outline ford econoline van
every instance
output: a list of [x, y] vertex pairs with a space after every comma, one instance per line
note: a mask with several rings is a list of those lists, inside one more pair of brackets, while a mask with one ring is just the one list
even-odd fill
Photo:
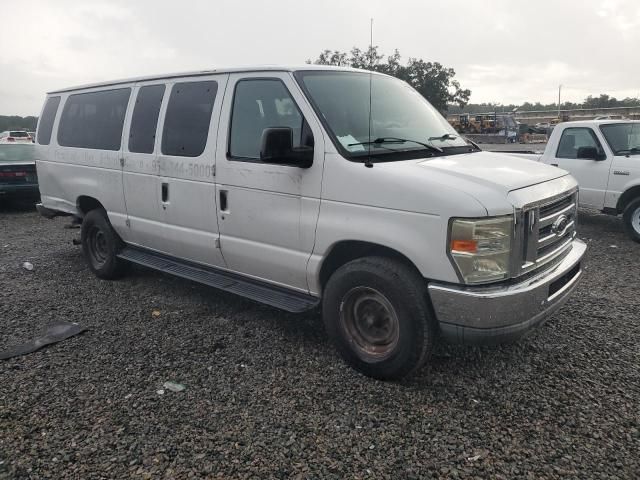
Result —
[[386, 75], [353, 69], [307, 66], [296, 68], [267, 67], [217, 70], [114, 81], [49, 92], [37, 128], [37, 166], [42, 202], [38, 208], [44, 216], [71, 215], [81, 221], [82, 248], [90, 269], [104, 280], [118, 278], [132, 262], [292, 312], [321, 308], [327, 330], [344, 360], [362, 373], [382, 380], [403, 377], [423, 365], [437, 340], [474, 344], [513, 341], [540, 325], [567, 299], [581, 276], [585, 244], [576, 238], [576, 181], [564, 170], [502, 154], [485, 152], [456, 133], [438, 111], [408, 84]]

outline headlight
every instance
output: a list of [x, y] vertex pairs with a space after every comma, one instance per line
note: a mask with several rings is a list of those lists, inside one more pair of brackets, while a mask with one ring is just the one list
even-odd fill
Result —
[[513, 216], [505, 216], [485, 219], [454, 219], [450, 225], [450, 229], [448, 251], [465, 283], [471, 284], [492, 282], [508, 278], [510, 269], [511, 244], [514, 227], [514, 221]]

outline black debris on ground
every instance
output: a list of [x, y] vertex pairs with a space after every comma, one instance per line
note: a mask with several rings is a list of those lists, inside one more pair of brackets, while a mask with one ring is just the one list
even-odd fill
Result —
[[19, 356], [29, 354], [51, 345], [72, 337], [87, 330], [76, 322], [65, 322], [59, 321], [46, 327], [46, 331], [42, 333], [37, 337], [29, 340], [21, 344], [10, 347], [6, 350], [0, 352], [0, 360], [5, 360]]
[[[519, 344], [491, 348], [439, 347], [431, 363], [415, 376], [399, 383], [383, 383], [360, 376], [340, 361], [326, 338], [318, 312], [294, 316], [189, 282], [136, 267], [121, 281], [107, 282], [95, 278], [85, 265], [79, 248], [71, 243], [77, 232], [63, 228], [68, 219], [45, 220], [32, 211], [4, 209], [0, 213], [0, 351], [36, 334], [55, 321], [79, 322], [90, 331], [32, 354], [0, 362], [0, 478], [389, 478], [638, 478], [640, 474], [640, 300], [638, 293], [640, 246], [627, 239], [617, 218], [581, 211], [579, 235], [589, 243], [585, 278], [572, 299], [541, 329]], [[180, 392], [162, 387], [170, 381], [186, 387]], [[21, 266], [26, 260], [35, 266], [31, 272]]]

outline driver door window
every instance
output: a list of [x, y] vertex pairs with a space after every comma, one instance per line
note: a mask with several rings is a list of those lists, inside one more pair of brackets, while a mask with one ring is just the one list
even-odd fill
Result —
[[572, 159], [578, 159], [578, 150], [582, 147], [595, 147], [599, 153], [603, 153], [602, 146], [591, 128], [566, 128], [562, 134], [556, 155], [557, 158]]
[[[602, 209], [609, 175], [610, 160], [605, 157], [601, 143], [593, 130], [587, 127], [570, 127], [563, 130], [559, 143], [555, 160], [560, 168], [566, 170], [578, 181], [580, 189], [579, 194], [581, 204], [589, 207]], [[599, 161], [583, 158], [578, 158], [578, 150], [584, 147], [596, 148], [599, 154], [603, 155], [603, 160]]]
[[260, 161], [260, 152], [262, 133], [266, 128], [277, 127], [290, 127], [293, 132], [293, 147], [308, 146], [313, 146], [313, 136], [297, 106], [282, 81], [278, 79], [248, 79], [237, 82], [233, 102], [229, 143], [229, 160], [241, 160]]

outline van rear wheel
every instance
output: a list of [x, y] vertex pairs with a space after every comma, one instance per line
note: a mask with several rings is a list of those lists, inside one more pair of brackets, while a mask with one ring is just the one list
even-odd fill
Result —
[[414, 269], [397, 260], [381, 257], [367, 257], [352, 261], [339, 268], [330, 278], [325, 288], [323, 298], [323, 317], [326, 329], [341, 356], [351, 366], [365, 375], [382, 380], [399, 379], [411, 373], [423, 365], [431, 351], [435, 335], [435, 330], [428, 306], [426, 282]]
[[636, 198], [628, 204], [623, 213], [623, 223], [626, 231], [630, 238], [635, 241], [640, 243], [640, 198]]
[[127, 262], [117, 257], [118, 252], [123, 248], [124, 244], [111, 225], [105, 212], [102, 208], [92, 210], [86, 214], [82, 222], [81, 237], [83, 253], [90, 268], [97, 277], [104, 279], [115, 279], [120, 277], [126, 272], [127, 266]]

